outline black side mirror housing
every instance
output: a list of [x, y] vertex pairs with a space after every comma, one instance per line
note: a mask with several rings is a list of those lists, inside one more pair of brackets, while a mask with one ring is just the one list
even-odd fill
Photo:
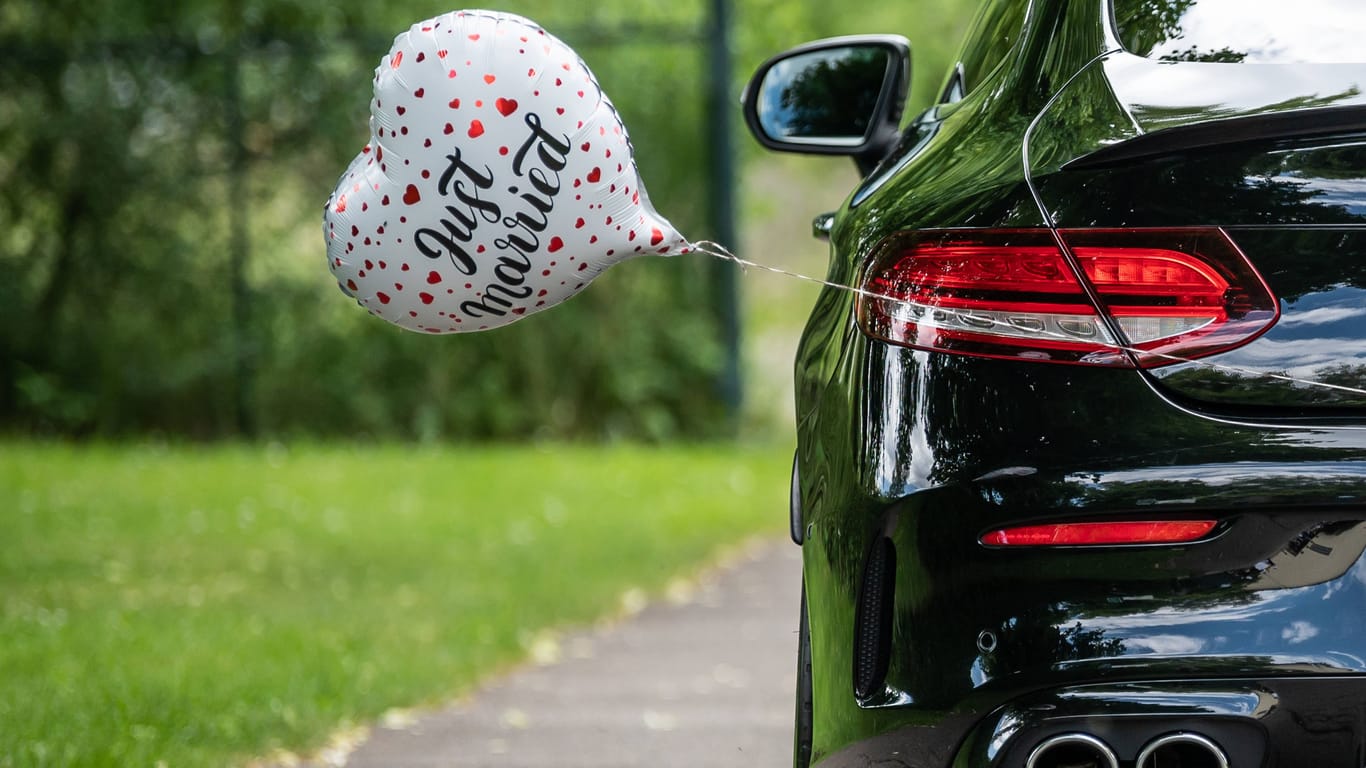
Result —
[[771, 58], [758, 69], [745, 90], [742, 100], [746, 123], [761, 145], [777, 151], [851, 156], [865, 176], [896, 143], [909, 84], [911, 47], [905, 38], [892, 35], [861, 35], [825, 39], [808, 43]]

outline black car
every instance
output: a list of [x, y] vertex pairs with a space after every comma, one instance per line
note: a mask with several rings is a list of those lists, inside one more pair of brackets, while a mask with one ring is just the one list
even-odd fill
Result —
[[745, 93], [746, 120], [762, 143], [777, 150], [852, 155], [865, 176], [837, 213], [816, 218], [816, 233], [832, 241], [829, 281], [805, 328], [795, 364], [798, 438], [793, 480], [792, 537], [805, 549], [794, 765], [1053, 768], [1362, 767], [1366, 762], [1366, 259], [1366, 8], [1359, 0], [992, 0], [979, 12], [936, 104], [901, 126], [910, 46], [898, 36], [841, 38], [804, 45], [764, 64]]

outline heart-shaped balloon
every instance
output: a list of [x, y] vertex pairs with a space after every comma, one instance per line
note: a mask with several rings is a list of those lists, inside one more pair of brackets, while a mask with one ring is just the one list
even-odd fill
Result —
[[329, 266], [342, 289], [375, 315], [411, 330], [438, 333], [472, 331], [497, 327], [566, 300], [614, 263], [642, 254], [675, 254], [689, 251], [688, 242], [651, 207], [639, 177], [629, 137], [612, 104], [576, 52], [532, 22], [516, 15], [468, 9], [420, 22], [398, 37], [375, 71], [369, 143], [351, 163], [326, 204], [324, 222]]

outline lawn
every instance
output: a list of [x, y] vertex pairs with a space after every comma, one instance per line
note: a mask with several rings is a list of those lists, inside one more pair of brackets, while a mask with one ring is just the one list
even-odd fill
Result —
[[546, 628], [586, 623], [617, 611], [627, 590], [654, 591], [743, 537], [784, 529], [789, 454], [784, 449], [717, 446], [674, 448], [548, 446], [525, 448], [303, 447], [81, 447], [0, 442], [0, 765], [219, 765], [237, 763], [281, 749], [308, 751], [340, 727], [372, 721], [390, 708], [439, 702], [466, 692], [477, 680], [521, 660]]

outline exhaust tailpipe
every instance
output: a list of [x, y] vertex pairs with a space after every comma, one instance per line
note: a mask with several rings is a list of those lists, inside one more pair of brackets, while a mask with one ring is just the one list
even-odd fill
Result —
[[1049, 738], [1035, 747], [1028, 757], [1025, 768], [1118, 768], [1118, 760], [1113, 750], [1103, 741], [1091, 735], [1082, 733], [1066, 733]]
[[1229, 768], [1229, 763], [1222, 749], [1210, 739], [1197, 733], [1181, 732], [1165, 735], [1153, 740], [1143, 747], [1136, 762], [1137, 768]]

